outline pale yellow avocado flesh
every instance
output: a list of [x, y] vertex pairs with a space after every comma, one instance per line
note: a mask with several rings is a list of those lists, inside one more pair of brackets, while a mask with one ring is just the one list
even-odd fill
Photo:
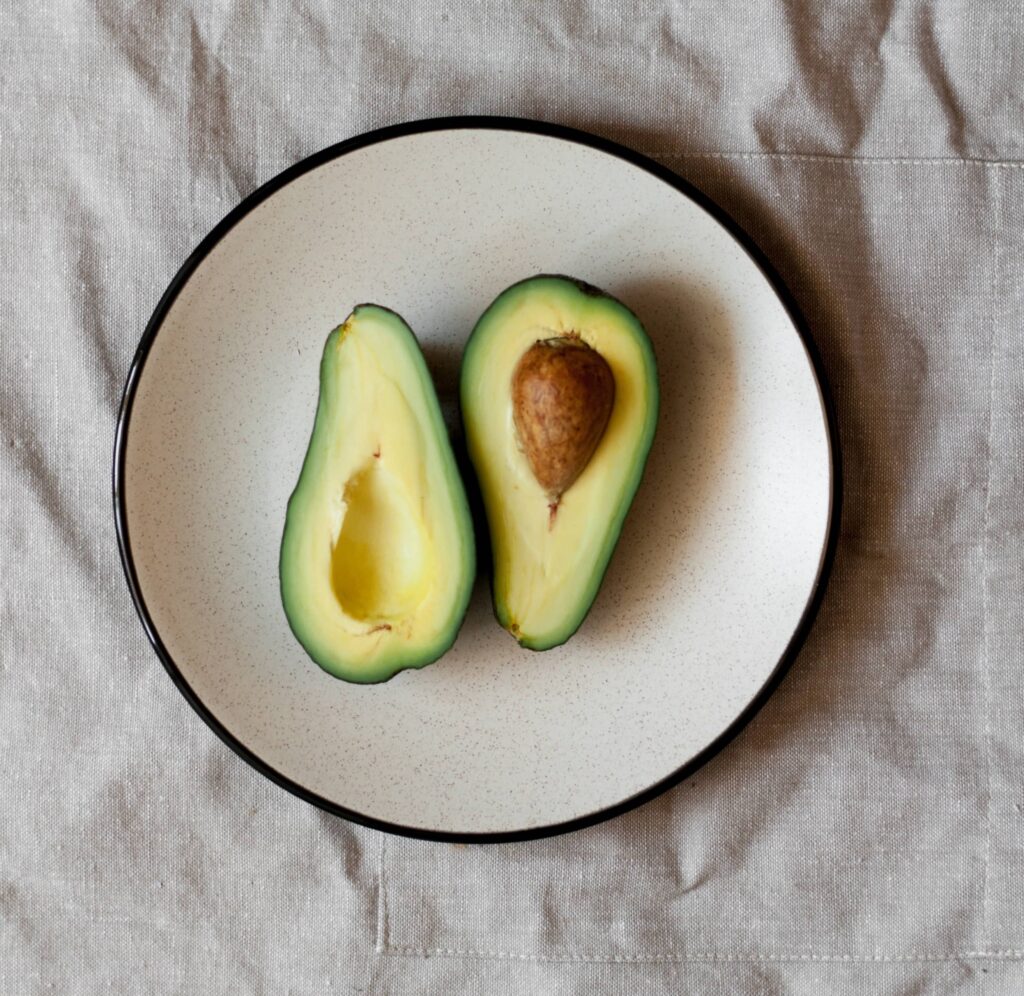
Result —
[[[577, 629], [595, 597], [639, 481], [652, 439], [658, 410], [658, 388], [653, 349], [637, 318], [620, 302], [567, 278], [542, 275], [515, 285], [500, 295], [478, 322], [464, 356], [461, 397], [470, 457], [476, 470], [487, 515], [494, 560], [493, 591], [497, 619], [526, 647], [543, 650], [563, 642]], [[607, 428], [587, 467], [563, 496], [552, 519], [549, 498], [534, 477], [514, 430], [511, 394], [511, 375], [521, 357], [536, 341], [571, 334], [578, 335], [608, 362], [615, 380], [615, 402]]]
[[439, 657], [452, 643], [467, 606], [475, 567], [472, 529], [466, 500], [430, 377], [413, 334], [397, 315], [378, 306], [362, 305], [328, 338], [321, 365], [320, 396], [314, 429], [299, 481], [289, 503], [280, 564], [282, 598], [291, 627], [309, 654], [326, 670], [351, 682], [383, 681], [404, 668], [421, 666]]

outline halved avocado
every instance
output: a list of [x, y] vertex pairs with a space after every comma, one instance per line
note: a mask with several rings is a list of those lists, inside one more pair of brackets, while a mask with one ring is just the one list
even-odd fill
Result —
[[328, 337], [320, 368], [320, 394], [312, 436], [296, 488], [289, 501], [280, 557], [280, 585], [285, 612], [294, 634], [314, 661], [329, 673], [352, 683], [384, 682], [402, 669], [423, 667], [440, 657], [453, 643], [467, 607], [475, 571], [474, 539], [468, 504], [427, 367], [412, 331], [396, 313], [375, 305], [362, 304]]
[[[565, 642], [580, 626], [597, 593], [640, 480], [655, 430], [659, 400], [656, 364], [650, 341], [636, 316], [618, 300], [582, 282], [564, 276], [540, 275], [515, 284], [499, 295], [477, 322], [463, 356], [460, 393], [469, 454], [478, 478], [489, 527], [493, 556], [493, 597], [497, 619], [524, 647], [542, 651]], [[608, 422], [585, 466], [563, 493], [555, 495], [538, 480], [517, 427], [517, 412], [513, 410], [513, 382], [527, 352], [561, 347], [558, 355], [570, 355], [568, 347], [594, 350], [605, 361], [615, 381]], [[548, 424], [549, 438], [556, 438], [559, 426]]]

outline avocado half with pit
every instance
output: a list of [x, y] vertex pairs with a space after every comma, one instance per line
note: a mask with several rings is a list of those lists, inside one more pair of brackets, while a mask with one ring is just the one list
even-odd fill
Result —
[[413, 332], [397, 314], [377, 305], [361, 304], [327, 339], [320, 367], [320, 393], [313, 431], [298, 482], [289, 501], [280, 557], [280, 585], [285, 612], [293, 632], [313, 660], [331, 674], [353, 683], [383, 682], [405, 668], [419, 668], [437, 659], [452, 645], [466, 610], [475, 573], [474, 539], [468, 505], [431, 378]]
[[660, 401], [653, 346], [636, 316], [618, 300], [578, 280], [545, 274], [517, 283], [499, 295], [477, 322], [464, 353], [460, 391], [469, 455], [477, 475], [488, 522], [493, 556], [492, 590], [497, 620], [526, 648], [543, 651], [565, 642], [580, 625], [594, 601], [642, 475], [655, 430]]

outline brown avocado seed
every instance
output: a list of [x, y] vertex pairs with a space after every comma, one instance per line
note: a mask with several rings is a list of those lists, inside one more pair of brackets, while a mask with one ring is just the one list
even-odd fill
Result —
[[606, 429], [615, 401], [615, 380], [609, 365], [601, 355], [576, 335], [572, 335], [536, 341], [520, 359], [512, 375], [512, 403], [513, 419], [524, 452], [534, 476], [556, 507], [565, 491], [574, 483], [590, 461]]

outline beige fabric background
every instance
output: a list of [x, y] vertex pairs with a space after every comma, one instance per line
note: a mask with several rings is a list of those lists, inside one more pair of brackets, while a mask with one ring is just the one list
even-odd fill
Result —
[[[1024, 8], [1015, 0], [898, 0], [821, 4], [700, 0], [665, 5], [427, 1], [351, 8], [327, 4], [7, 3], [0, 10], [0, 694], [0, 993], [1019, 993], [1024, 990], [1024, 683], [1022, 668], [1024, 121]], [[116, 404], [134, 348], [158, 296], [192, 246], [245, 194], [306, 154], [375, 125], [456, 112], [517, 114], [582, 126], [652, 154], [714, 196], [757, 238], [795, 292], [821, 348], [840, 410], [847, 499], [839, 558], [820, 620], [788, 679], [745, 733], [700, 774], [634, 814], [565, 838], [520, 845], [463, 848], [385, 837], [317, 812], [261, 779], [218, 742], [178, 695], [147, 645], [121, 578], [112, 526], [109, 474]]]

